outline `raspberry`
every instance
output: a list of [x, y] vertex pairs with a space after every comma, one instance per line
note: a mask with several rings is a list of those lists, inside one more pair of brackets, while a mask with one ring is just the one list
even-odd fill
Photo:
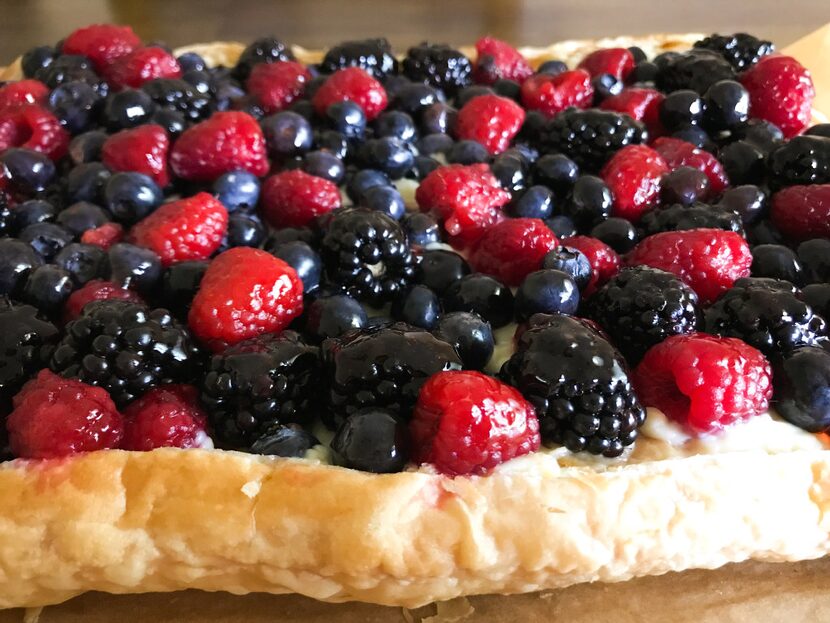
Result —
[[661, 135], [664, 131], [659, 115], [660, 106], [665, 96], [655, 89], [631, 87], [625, 89], [620, 93], [607, 98], [600, 104], [599, 108], [627, 114], [634, 119], [643, 123], [646, 127], [651, 138]]
[[621, 261], [619, 255], [610, 247], [598, 239], [587, 236], [578, 235], [562, 239], [562, 244], [570, 248], [576, 249], [586, 256], [591, 266], [591, 277], [585, 289], [585, 295], [589, 296], [619, 272]]
[[729, 185], [729, 181], [722, 164], [709, 152], [683, 140], [669, 137], [661, 137], [653, 142], [652, 146], [663, 158], [672, 171], [684, 166], [688, 166], [697, 169], [706, 174], [709, 180], [712, 196], [720, 195]]
[[317, 114], [324, 115], [329, 106], [335, 103], [348, 100], [360, 105], [369, 121], [374, 120], [386, 107], [388, 102], [386, 90], [378, 81], [365, 71], [356, 67], [351, 67], [334, 72], [317, 90], [312, 99], [312, 103]]
[[220, 247], [228, 226], [228, 213], [224, 206], [211, 195], [205, 192], [201, 192], [191, 197], [177, 200], [164, 204], [135, 225], [128, 236], [129, 241], [152, 250], [161, 258], [164, 267], [182, 261], [207, 259]]
[[193, 126], [185, 131], [174, 144], [170, 156], [170, 165], [177, 176], [190, 181], [201, 181], [210, 182], [225, 173], [237, 170], [244, 170], [258, 176], [264, 176], [269, 168], [266, 151], [265, 138], [259, 125], [253, 117], [243, 112], [232, 111], [216, 113], [209, 119]]
[[699, 333], [673, 336], [649, 350], [633, 374], [634, 383], [641, 401], [646, 407], [656, 407], [669, 418], [683, 425], [690, 433], [698, 435], [716, 432], [735, 422], [743, 421], [767, 411], [772, 391], [770, 364], [760, 351], [735, 338], [723, 338]]
[[28, 382], [13, 399], [14, 409], [6, 421], [11, 449], [16, 457], [34, 459], [59, 458], [83, 452], [119, 447], [123, 434], [123, 419], [105, 390], [74, 380], [61, 378], [48, 370], [41, 370], [35, 379]]
[[169, 177], [167, 169], [167, 158], [170, 142], [166, 132], [160, 125], [148, 124], [120, 131], [108, 137], [102, 147], [102, 162], [111, 170], [115, 172], [138, 172], [150, 176], [162, 189], [169, 184]]
[[661, 177], [671, 170], [661, 155], [653, 149], [644, 145], [628, 145], [613, 155], [601, 171], [601, 177], [612, 191], [614, 196], [613, 215], [633, 221], [639, 220], [643, 213], [656, 205], [659, 199]]
[[453, 475], [484, 474], [505, 461], [538, 450], [541, 443], [538, 420], [533, 408], [517, 390], [493, 378], [474, 371], [445, 371], [433, 375], [421, 389], [410, 425], [413, 448], [413, 458], [416, 463], [430, 463], [441, 473]]
[[626, 264], [631, 266], [646, 265], [673, 273], [694, 289], [703, 304], [711, 303], [738, 279], [749, 276], [752, 259], [748, 244], [738, 233], [713, 229], [696, 229], [694, 230], [658, 233], [643, 240], [626, 255]]
[[144, 304], [143, 300], [135, 291], [123, 288], [114, 282], [102, 280], [91, 280], [71, 294], [64, 305], [64, 322], [67, 323], [79, 317], [85, 305], [90, 302], [99, 300], [116, 299], [125, 300], [139, 304]]
[[589, 54], [578, 64], [578, 68], [586, 70], [593, 78], [603, 74], [610, 74], [619, 80], [625, 80], [630, 72], [634, 69], [635, 63], [632, 53], [626, 48], [609, 48], [597, 50]]
[[474, 140], [484, 145], [491, 154], [497, 154], [506, 150], [509, 146], [512, 139], [518, 132], [525, 118], [525, 112], [517, 103], [507, 98], [495, 95], [481, 95], [471, 99], [459, 110], [455, 128], [456, 138]]
[[50, 112], [38, 105], [30, 105], [21, 107], [0, 111], [0, 152], [11, 147], [21, 147], [38, 151], [47, 155], [53, 160], [59, 160], [67, 153], [70, 139], [70, 135], [61, 125], [59, 120]]
[[529, 64], [520, 52], [505, 42], [491, 37], [482, 37], [475, 44], [477, 55], [473, 70], [473, 78], [475, 82], [483, 84], [492, 84], [501, 79], [507, 79], [521, 83], [531, 75], [533, 71]]
[[810, 73], [797, 61], [789, 56], [771, 55], [763, 58], [742, 74], [740, 79], [750, 96], [750, 112], [752, 117], [765, 120], [777, 125], [788, 139], [800, 133], [809, 125], [812, 114], [812, 105], [815, 91]]
[[123, 409], [124, 425], [123, 450], [148, 451], [162, 447], [190, 448], [195, 447], [213, 447], [206, 432], [206, 415], [199, 403], [197, 389], [191, 385], [171, 384], [153, 388]]
[[274, 227], [300, 227], [309, 224], [314, 218], [327, 213], [341, 206], [341, 195], [336, 185], [329, 180], [312, 175], [298, 169], [294, 169], [271, 176], [263, 184], [260, 204], [263, 217]]
[[245, 247], [237, 247], [222, 253], [212, 261], [204, 275], [197, 293], [192, 302], [188, 318], [192, 333], [216, 350], [220, 350], [227, 344], [234, 344], [242, 340], [265, 333], [275, 333], [284, 329], [303, 309], [303, 285], [293, 268], [283, 261], [261, 250]]
[[124, 56], [117, 59], [104, 71], [108, 82], [114, 86], [123, 88], [128, 87], [138, 88], [148, 81], [158, 78], [181, 78], [182, 71], [175, 57], [161, 47], [147, 47], [137, 49]]
[[476, 271], [485, 273], [493, 276], [510, 286], [518, 286], [528, 274], [539, 269], [545, 255], [558, 246], [557, 238], [541, 219], [529, 218], [512, 218], [490, 227], [475, 244], [469, 259]]
[[416, 191], [416, 200], [421, 210], [432, 213], [443, 225], [448, 234], [453, 237], [457, 243], [464, 245], [470, 244], [480, 237], [486, 229], [502, 220], [504, 215], [500, 208], [510, 201], [510, 194], [502, 189], [487, 165], [450, 165], [437, 168], [424, 178]]
[[49, 88], [39, 80], [29, 79], [6, 83], [0, 89], [0, 112], [9, 109], [32, 104], [45, 105], [49, 92]]
[[111, 24], [94, 24], [74, 31], [64, 40], [61, 48], [62, 54], [69, 54], [86, 56], [92, 61], [96, 69], [100, 71], [108, 66], [116, 60], [130, 53], [141, 45], [141, 40], [133, 31], [131, 27]]
[[791, 239], [801, 241], [813, 238], [830, 238], [830, 184], [820, 184], [818, 185], [792, 186], [782, 189], [773, 195], [771, 207], [771, 219], [773, 224], [783, 233]]
[[591, 106], [594, 94], [590, 74], [583, 70], [566, 71], [557, 75], [543, 74], [538, 74], [528, 78], [521, 86], [521, 102], [528, 110], [537, 110], [550, 118], [571, 106], [579, 108], [587, 108]]
[[248, 90], [265, 113], [277, 112], [288, 107], [292, 102], [301, 97], [311, 76], [307, 68], [301, 63], [293, 61], [280, 61], [272, 63], [260, 63], [254, 66], [246, 84]]
[[96, 228], [87, 230], [81, 235], [81, 243], [97, 246], [105, 250], [109, 249], [112, 245], [122, 241], [124, 237], [124, 230], [122, 225], [112, 222], [108, 222]]

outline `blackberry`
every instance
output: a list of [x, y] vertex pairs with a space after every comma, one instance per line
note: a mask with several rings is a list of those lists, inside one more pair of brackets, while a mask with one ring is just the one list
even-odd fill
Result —
[[555, 116], [547, 123], [542, 136], [543, 151], [564, 153], [581, 167], [593, 171], [598, 171], [613, 154], [626, 145], [644, 143], [647, 137], [644, 126], [627, 115], [619, 113], [594, 109], [588, 110], [570, 108]]
[[724, 80], [736, 80], [736, 73], [728, 61], [718, 54], [704, 49], [696, 49], [684, 54], [677, 54], [667, 58], [658, 65], [659, 69], [656, 78], [656, 84], [659, 89], [665, 92], [669, 92], [684, 89], [690, 89], [702, 95], [715, 83]]
[[406, 419], [410, 416], [422, 385], [431, 375], [444, 370], [460, 369], [463, 365], [453, 346], [425, 331], [400, 322], [350, 331], [337, 338], [331, 338], [323, 341], [322, 354], [328, 390], [328, 410], [324, 416], [327, 425], [335, 429], [350, 415], [366, 407], [388, 409]]
[[442, 90], [449, 96], [453, 96], [457, 91], [470, 85], [471, 81], [472, 66], [470, 60], [461, 52], [443, 44], [431, 44], [424, 42], [409, 49], [403, 63], [403, 73], [411, 80], [415, 82], [422, 82]]
[[268, 37], [263, 37], [254, 41], [245, 48], [241, 54], [233, 71], [234, 77], [241, 81], [245, 81], [248, 77], [254, 65], [264, 62], [289, 61], [295, 60], [292, 52], [289, 46], [272, 36]]
[[739, 338], [763, 352], [769, 359], [776, 360], [797, 347], [819, 345], [827, 341], [827, 327], [824, 319], [815, 313], [811, 306], [800, 299], [799, 291], [790, 282], [761, 278], [745, 278], [738, 280], [732, 288], [724, 293], [705, 313], [705, 329], [708, 333]]
[[774, 148], [767, 157], [767, 175], [770, 188], [777, 189], [785, 186], [811, 184], [822, 184], [830, 182], [830, 138], [819, 136], [798, 136]]
[[303, 342], [299, 334], [293, 331], [285, 331], [278, 335], [265, 335], [243, 341], [213, 356], [202, 384], [201, 399], [207, 410], [214, 437], [220, 447], [238, 449], [251, 449], [251, 445], [276, 424], [307, 424], [316, 412], [316, 401], [319, 394], [320, 374], [319, 349]]
[[405, 234], [397, 221], [380, 212], [364, 208], [348, 208], [335, 212], [329, 220], [321, 246], [325, 275], [330, 281], [343, 287], [355, 298], [377, 305], [389, 302], [404, 290], [415, 274], [415, 262]]
[[57, 345], [49, 363], [51, 369], [65, 377], [78, 379], [89, 384], [104, 387], [120, 408], [153, 387], [167, 383], [191, 382], [200, 372], [201, 354], [186, 328], [179, 325], [166, 309], [153, 309], [127, 301], [111, 299], [92, 302], [85, 306], [81, 316], [67, 325], [65, 335]]
[[570, 316], [536, 314], [518, 340], [516, 351], [502, 367], [500, 373], [502, 380], [516, 387], [535, 408], [539, 419], [543, 442], [562, 444], [573, 452], [585, 451], [610, 457], [618, 456], [637, 439], [639, 428], [645, 420], [645, 412], [633, 390], [624, 361], [619, 352], [585, 321]]
[[166, 110], [181, 113], [188, 122], [197, 122], [210, 116], [212, 109], [212, 102], [209, 96], [199, 92], [192, 86], [183, 80], [175, 79], [158, 78], [149, 81], [142, 85], [142, 90], [149, 95], [156, 104], [159, 110]]
[[326, 73], [332, 73], [340, 69], [351, 67], [359, 67], [376, 78], [382, 78], [388, 74], [396, 74], [398, 69], [398, 64], [392, 52], [389, 42], [384, 38], [375, 38], [356, 41], [343, 42], [329, 49], [325, 55], [319, 69]]
[[744, 231], [740, 216], [736, 213], [720, 207], [699, 202], [695, 202], [689, 207], [677, 204], [652, 210], [644, 214], [638, 225], [641, 231], [641, 238], [657, 233], [671, 231], [681, 231], [702, 228], [718, 229], [735, 232], [743, 235]]
[[776, 48], [772, 42], [759, 39], [746, 33], [737, 33], [730, 35], [722, 35], [714, 34], [694, 43], [694, 48], [710, 50], [720, 55], [730, 63], [736, 72], [743, 71], [758, 62], [761, 58], [774, 52]]
[[672, 274], [661, 270], [644, 266], [637, 266], [624, 269], [598, 290], [589, 300], [587, 307], [589, 317], [599, 323], [631, 364], [636, 364], [649, 348], [673, 335], [695, 332], [702, 321], [702, 312], [698, 305], [698, 297], [692, 289]]

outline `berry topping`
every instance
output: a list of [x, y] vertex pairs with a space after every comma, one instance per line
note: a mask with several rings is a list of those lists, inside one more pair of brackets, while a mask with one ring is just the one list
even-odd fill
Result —
[[772, 222], [783, 234], [796, 241], [801, 241], [813, 238], [830, 238], [830, 184], [803, 186], [792, 186], [779, 191], [773, 195], [770, 216]]
[[503, 221], [489, 228], [476, 243], [470, 255], [470, 262], [477, 271], [494, 276], [510, 286], [518, 286], [528, 274], [540, 268], [543, 259], [547, 253], [559, 246], [556, 236], [540, 219], [526, 218], [515, 218]]
[[54, 114], [38, 105], [29, 105], [0, 111], [0, 152], [12, 147], [21, 147], [43, 153], [53, 160], [60, 160], [67, 152], [70, 138], [68, 133], [62, 126]]
[[669, 137], [660, 137], [651, 145], [659, 153], [672, 171], [684, 166], [692, 167], [701, 171], [707, 175], [711, 192], [715, 195], [721, 194], [729, 184], [723, 165], [710, 153], [697, 147], [685, 141]]
[[151, 389], [124, 409], [124, 434], [122, 446], [124, 450], [147, 451], [162, 447], [190, 448], [195, 447], [213, 447], [205, 430], [206, 416], [198, 401], [198, 390], [190, 385], [178, 385], [173, 384]]
[[331, 447], [335, 454], [335, 461], [343, 466], [375, 473], [390, 473], [403, 471], [409, 457], [409, 434], [403, 421], [392, 410], [368, 408], [356, 412], [343, 421], [331, 443]]
[[629, 145], [616, 152], [601, 170], [601, 177], [611, 190], [614, 196], [613, 215], [635, 221], [639, 220], [643, 213], [656, 205], [659, 199], [661, 179], [670, 169], [663, 157], [655, 150], [644, 145]]
[[607, 48], [605, 49], [600, 49], [590, 53], [579, 63], [578, 68], [586, 70], [593, 78], [604, 74], [609, 74], [620, 80], [625, 80], [634, 68], [635, 64], [634, 58], [631, 52], [626, 48]]
[[546, 74], [537, 74], [524, 81], [521, 88], [521, 102], [529, 110], [539, 111], [549, 118], [570, 107], [585, 108], [589, 107], [593, 100], [594, 92], [590, 76], [586, 71], [579, 69], [561, 73], [556, 75]]
[[90, 59], [98, 71], [106, 68], [118, 59], [130, 53], [141, 45], [141, 40], [129, 26], [121, 26], [110, 24], [95, 24], [74, 30], [63, 42], [60, 51], [66, 55], [77, 55], [84, 56]]
[[830, 360], [830, 353], [823, 348], [811, 347], [801, 347], [786, 356], [774, 368], [774, 387], [773, 402], [776, 412], [788, 421], [810, 432], [826, 432], [830, 426]]
[[342, 101], [351, 101], [360, 106], [369, 121], [375, 119], [387, 106], [387, 93], [383, 86], [367, 72], [357, 67], [351, 67], [336, 71], [323, 82], [313, 96], [312, 101], [315, 111], [320, 115], [325, 115], [328, 108], [332, 105]]
[[491, 154], [497, 154], [506, 150], [523, 123], [525, 116], [524, 110], [515, 102], [507, 98], [494, 95], [481, 95], [471, 99], [460, 109], [455, 128], [455, 132], [458, 138], [474, 140], [484, 145]]
[[763, 58], [741, 75], [741, 82], [750, 94], [750, 111], [753, 118], [766, 120], [774, 124], [789, 138], [801, 133], [809, 124], [812, 113], [812, 103], [815, 93], [810, 73], [797, 61], [791, 57], [779, 55], [770, 55]]
[[247, 90], [266, 114], [283, 110], [304, 94], [307, 83], [311, 80], [311, 75], [308, 69], [300, 63], [293, 61], [280, 61], [272, 63], [261, 63], [254, 66], [247, 81]]
[[167, 160], [169, 145], [169, 139], [166, 132], [160, 125], [148, 124], [118, 132], [107, 138], [102, 147], [101, 157], [102, 161], [111, 171], [119, 172], [136, 172], [148, 175], [162, 188], [170, 182], [167, 167]]
[[442, 90], [448, 95], [455, 95], [457, 91], [469, 85], [471, 80], [472, 67], [469, 59], [459, 51], [444, 45], [433, 45], [426, 42], [409, 49], [402, 65], [404, 75], [414, 82], [421, 82]]
[[520, 52], [505, 42], [491, 37], [482, 37], [476, 43], [477, 58], [474, 64], [473, 77], [476, 82], [482, 84], [492, 84], [501, 79], [511, 80], [521, 83], [533, 73], [532, 69]]
[[[563, 239], [562, 244], [581, 253], [588, 260], [590, 267], [588, 284], [583, 288], [585, 295], [590, 296], [598, 288], [619, 272], [621, 261], [619, 255], [609, 246], [598, 239], [587, 236], [576, 235]], [[580, 268], [581, 272], [585, 268]]]
[[298, 169], [281, 172], [266, 179], [262, 186], [261, 209], [263, 218], [274, 227], [298, 227], [307, 225], [317, 217], [328, 213], [341, 206], [341, 196], [336, 184], [321, 177], [309, 174]]

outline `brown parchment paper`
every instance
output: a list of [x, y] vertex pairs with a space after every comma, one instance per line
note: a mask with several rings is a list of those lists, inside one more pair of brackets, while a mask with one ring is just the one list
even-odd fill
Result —
[[[715, 570], [694, 570], [614, 584], [582, 584], [554, 591], [512, 596], [478, 596], [410, 611], [361, 603], [329, 604], [294, 595], [251, 594], [246, 596], [190, 591], [173, 593], [118, 596], [91, 592], [56, 606], [29, 610], [17, 609], [0, 611], [0, 623], [120, 623], [132, 622], [177, 623], [462, 623], [607, 623], [730, 623], [735, 622], [772, 623], [797, 622], [830, 623], [830, 557], [818, 560], [781, 564], [752, 562], [731, 565]], [[817, 92], [814, 109], [830, 116], [830, 23], [781, 51], [799, 59], [812, 73]]]

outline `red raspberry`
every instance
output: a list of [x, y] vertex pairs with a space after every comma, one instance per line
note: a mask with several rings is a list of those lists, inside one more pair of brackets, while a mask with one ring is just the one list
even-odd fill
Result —
[[497, 154], [506, 150], [509, 146], [512, 139], [518, 132], [525, 118], [525, 112], [517, 103], [507, 98], [495, 95], [482, 95], [473, 98], [466, 103], [458, 113], [455, 131], [457, 138], [474, 140], [485, 146], [491, 154]]
[[54, 160], [58, 160], [67, 153], [70, 139], [69, 133], [61, 126], [60, 122], [52, 113], [37, 105], [29, 105], [0, 111], [0, 152], [11, 147], [21, 147], [31, 149], [45, 154]]
[[528, 274], [539, 269], [545, 255], [559, 245], [555, 235], [540, 218], [513, 218], [501, 222], [486, 230], [482, 236], [476, 243], [469, 258], [476, 271], [491, 275], [511, 286], [518, 286]]
[[588, 71], [592, 77], [596, 77], [602, 74], [610, 74], [621, 80], [625, 80], [630, 72], [634, 69], [635, 63], [632, 53], [627, 48], [607, 48], [605, 49], [600, 49], [590, 53], [579, 63], [578, 68]]
[[220, 246], [227, 229], [228, 215], [226, 208], [211, 195], [205, 192], [201, 192], [191, 197], [177, 200], [164, 204], [133, 226], [127, 238], [133, 243], [150, 249], [157, 253], [165, 267], [183, 261], [208, 259]]
[[659, 118], [659, 108], [666, 96], [654, 89], [629, 87], [625, 89], [620, 93], [603, 100], [599, 107], [602, 109], [624, 113], [645, 124], [649, 132], [649, 136], [653, 138], [664, 133], [664, 129]]
[[302, 95], [311, 76], [310, 72], [302, 63], [291, 61], [280, 61], [272, 63], [259, 63], [254, 66], [247, 81], [247, 89], [255, 98], [260, 107], [267, 113], [277, 112], [286, 108]]
[[774, 225], [786, 236], [794, 240], [800, 241], [815, 238], [830, 238], [830, 184], [819, 184], [821, 185], [793, 186], [781, 190], [773, 195], [771, 207], [771, 219]]
[[44, 105], [49, 94], [49, 88], [40, 81], [32, 79], [27, 79], [14, 82], [10, 82], [0, 87], [0, 111], [32, 104]]
[[570, 71], [566, 71], [555, 76], [547, 74], [538, 74], [529, 78], [521, 85], [521, 102], [527, 109], [539, 111], [549, 117], [553, 116], [571, 106], [579, 108], [587, 108], [591, 106], [594, 94], [590, 75], [585, 70], [578, 69]]
[[45, 368], [39, 372], [36, 378], [28, 382], [13, 399], [14, 409], [6, 421], [11, 449], [15, 457], [33, 459], [60, 458], [78, 453], [119, 447], [123, 434], [123, 419], [106, 390], [88, 385], [76, 380], [62, 378]]
[[102, 280], [91, 280], [71, 294], [64, 305], [64, 322], [68, 322], [79, 317], [85, 305], [90, 302], [99, 300], [118, 299], [143, 304], [143, 299], [135, 291], [123, 288], [114, 282]]
[[538, 420], [533, 408], [516, 389], [493, 378], [474, 371], [447, 371], [437, 373], [428, 379], [421, 389], [410, 425], [413, 447], [413, 460], [417, 463], [431, 463], [440, 472], [450, 475], [484, 474], [507, 460], [538, 450], [541, 443]]
[[625, 257], [627, 266], [646, 265], [673, 273], [695, 290], [703, 304], [711, 303], [723, 292], [731, 287], [737, 279], [749, 276], [752, 256], [747, 242], [737, 233], [713, 229], [694, 229], [696, 230], [663, 232], [647, 237], [635, 246]]
[[260, 204], [263, 217], [274, 227], [299, 227], [307, 225], [316, 217], [327, 213], [341, 206], [341, 195], [336, 185], [331, 181], [309, 174], [298, 169], [294, 169], [271, 176], [263, 184]]
[[683, 140], [669, 137], [660, 137], [651, 145], [663, 158], [672, 171], [682, 166], [687, 166], [695, 168], [706, 174], [709, 180], [710, 191], [713, 196], [720, 195], [729, 185], [729, 181], [722, 164], [711, 153]]
[[619, 255], [610, 247], [600, 240], [588, 236], [579, 235], [562, 239], [561, 244], [575, 249], [583, 253], [589, 261], [592, 270], [590, 280], [585, 289], [585, 295], [589, 296], [619, 272], [621, 263]]
[[772, 391], [772, 378], [770, 365], [762, 353], [739, 339], [719, 337], [699, 333], [688, 335], [674, 335], [650, 349], [632, 374], [638, 396], [644, 406], [657, 408], [669, 418], [683, 425], [691, 433], [697, 435], [716, 432], [728, 425], [767, 412]]
[[506, 42], [490, 37], [482, 37], [476, 43], [477, 58], [474, 64], [473, 75], [475, 82], [482, 84], [493, 84], [499, 79], [507, 79], [521, 83], [531, 75], [533, 71], [528, 62], [520, 52]]
[[616, 152], [603, 168], [600, 175], [612, 191], [614, 196], [613, 215], [637, 222], [642, 214], [656, 205], [659, 200], [661, 178], [671, 170], [660, 154], [646, 145], [629, 145]]
[[171, 384], [153, 388], [124, 409], [124, 437], [122, 446], [124, 450], [147, 451], [162, 447], [190, 448], [195, 447], [213, 447], [206, 432], [206, 414], [199, 404], [197, 389], [190, 385]]
[[742, 74], [740, 80], [749, 93], [750, 99], [750, 113], [752, 117], [767, 120], [780, 128], [786, 138], [790, 138], [802, 132], [810, 123], [812, 115], [812, 103], [815, 95], [815, 91], [811, 76], [808, 70], [792, 57], [780, 55], [771, 55], [764, 57]]
[[128, 87], [138, 88], [148, 81], [157, 78], [180, 78], [182, 73], [178, 62], [174, 56], [162, 48], [158, 47], [148, 47], [137, 49], [124, 56], [117, 59], [108, 67], [105, 73], [108, 82], [114, 86], [123, 88]]
[[73, 31], [64, 41], [61, 49], [62, 53], [80, 55], [88, 57], [98, 71], [104, 69], [117, 59], [128, 54], [141, 45], [141, 40], [133, 31], [131, 27], [111, 24], [95, 24]]
[[217, 112], [209, 119], [199, 123], [184, 131], [172, 147], [170, 158], [170, 165], [177, 176], [190, 181], [210, 182], [225, 173], [236, 170], [244, 170], [258, 176], [264, 176], [269, 170], [264, 136], [258, 122], [247, 113], [237, 111]]
[[424, 178], [416, 191], [416, 200], [421, 210], [432, 212], [435, 217], [442, 222], [447, 233], [460, 245], [470, 244], [480, 237], [486, 229], [506, 218], [500, 208], [510, 201], [510, 194], [502, 189], [487, 165], [483, 164], [469, 165], [460, 165], [456, 164], [437, 168]]
[[303, 284], [292, 267], [285, 262], [261, 250], [247, 247], [237, 247], [222, 253], [210, 263], [191, 306], [188, 319], [192, 332], [216, 351], [245, 339], [266, 333], [277, 333], [284, 329], [303, 310]]
[[365, 71], [357, 67], [349, 67], [337, 71], [324, 81], [311, 99], [316, 112], [320, 115], [324, 115], [329, 106], [338, 102], [348, 100], [360, 105], [369, 121], [377, 117], [387, 106], [387, 94], [382, 84]]
[[123, 240], [124, 236], [124, 228], [120, 224], [112, 222], [108, 222], [96, 228], [87, 230], [81, 234], [81, 243], [97, 246], [107, 251], [113, 245]]
[[102, 146], [102, 162], [111, 170], [117, 172], [140, 172], [152, 177], [160, 187], [165, 188], [170, 182], [167, 168], [167, 159], [170, 142], [167, 133], [160, 125], [148, 124], [118, 132], [108, 137]]

